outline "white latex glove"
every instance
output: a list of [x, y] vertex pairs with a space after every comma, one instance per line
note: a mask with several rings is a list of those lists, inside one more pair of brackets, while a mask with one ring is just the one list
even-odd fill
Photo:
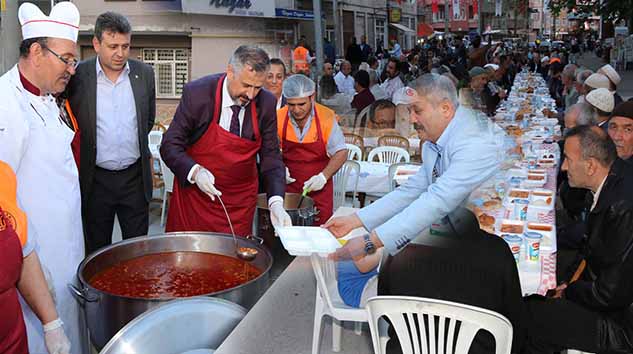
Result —
[[327, 180], [322, 172], [317, 175], [313, 176], [308, 180], [304, 183], [304, 189], [307, 189], [306, 188], [310, 191], [318, 191], [322, 189], [326, 184]]
[[210, 197], [213, 202], [216, 196], [220, 196], [223, 194], [218, 190], [214, 187], [215, 179], [212, 173], [203, 167], [199, 167], [195, 177], [194, 176], [194, 181], [200, 190], [202, 191]]
[[271, 219], [274, 228], [281, 227], [292, 226], [292, 221], [289, 215], [283, 207], [283, 201], [275, 201], [270, 205]]
[[59, 318], [44, 325], [45, 344], [49, 354], [70, 354], [71, 345], [64, 331], [63, 326], [63, 322]]
[[290, 175], [289, 169], [286, 166], [286, 184], [291, 184], [295, 182], [297, 180], [293, 178]]

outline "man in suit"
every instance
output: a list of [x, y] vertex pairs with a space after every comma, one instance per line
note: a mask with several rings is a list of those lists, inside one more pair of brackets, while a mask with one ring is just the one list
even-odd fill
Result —
[[115, 214], [118, 218], [124, 239], [148, 234], [149, 203], [152, 193], [152, 183], [148, 134], [154, 125], [155, 115], [155, 82], [153, 69], [149, 65], [130, 59], [131, 26], [124, 16], [110, 11], [100, 15], [96, 20], [93, 44], [97, 57], [82, 62], [77, 69], [77, 73], [69, 85], [69, 100], [71, 108], [78, 120], [81, 133], [80, 156], [80, 180], [82, 196], [82, 204], [87, 254], [110, 244]]
[[[268, 199], [268, 205], [273, 226], [291, 226], [291, 219], [282, 206], [285, 192], [285, 169], [280, 152], [275, 110], [276, 100], [272, 93], [263, 89], [270, 66], [270, 60], [266, 52], [259, 48], [245, 45], [238, 47], [229, 61], [226, 72], [206, 76], [187, 84], [172, 122], [163, 139], [160, 151], [163, 159], [176, 176], [166, 227], [166, 231], [207, 231], [228, 233], [234, 230], [237, 235], [246, 236], [251, 234], [253, 218], [257, 202], [258, 182], [258, 172], [256, 166], [256, 154], [260, 159], [260, 172]], [[230, 227], [224, 212], [225, 204], [233, 226]]]

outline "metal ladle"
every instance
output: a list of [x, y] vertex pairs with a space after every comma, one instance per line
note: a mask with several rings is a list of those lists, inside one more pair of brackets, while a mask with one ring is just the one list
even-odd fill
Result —
[[235, 252], [238, 258], [249, 262], [255, 259], [258, 253], [257, 249], [249, 247], [239, 247], [237, 238], [234, 231], [230, 217], [226, 208], [220, 196], [216, 196], [220, 202], [228, 221], [233, 238], [234, 242]]

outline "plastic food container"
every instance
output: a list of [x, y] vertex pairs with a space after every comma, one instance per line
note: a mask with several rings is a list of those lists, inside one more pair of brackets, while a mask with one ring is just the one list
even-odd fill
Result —
[[520, 259], [520, 252], [523, 241], [522, 237], [517, 235], [511, 234], [505, 234], [501, 236], [506, 242], [510, 248], [511, 251], [515, 259], [516, 263], [519, 263]]
[[522, 199], [517, 199], [512, 203], [514, 204], [513, 217], [514, 219], [524, 221], [527, 219], [528, 207], [529, 203], [528, 200]]
[[497, 229], [499, 233], [504, 234], [514, 234], [519, 236], [523, 234], [525, 227], [524, 228], [525, 221], [506, 219], [504, 219], [499, 222], [499, 226]]
[[540, 260], [540, 247], [543, 236], [540, 232], [525, 232], [524, 237], [526, 244], [527, 260], [535, 262]]
[[291, 226], [293, 227], [281, 227], [276, 230], [285, 249], [292, 255], [299, 256], [307, 256], [316, 253], [322, 256], [326, 256], [334, 252], [341, 247], [341, 243], [325, 228], [317, 227]]

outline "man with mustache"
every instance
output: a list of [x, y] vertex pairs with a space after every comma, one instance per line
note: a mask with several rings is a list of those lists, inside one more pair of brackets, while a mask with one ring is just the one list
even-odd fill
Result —
[[[18, 12], [23, 40], [20, 45], [20, 57], [17, 64], [0, 78], [0, 160], [6, 162], [17, 175], [17, 204], [28, 216], [28, 236], [36, 245], [36, 250], [48, 281], [49, 290], [54, 299], [59, 317], [40, 318], [36, 314], [41, 312], [23, 304], [22, 308], [28, 336], [29, 352], [33, 354], [43, 354], [49, 352], [52, 331], [56, 337], [65, 331], [68, 335], [72, 351], [65, 344], [49, 353], [72, 354], [87, 353], [83, 350], [79, 322], [79, 305], [69, 292], [67, 287], [69, 283], [75, 283], [76, 269], [84, 257], [84, 241], [81, 216], [81, 199], [77, 167], [70, 146], [74, 136], [73, 123], [61, 115], [54, 96], [64, 91], [77, 66], [77, 51], [76, 44], [80, 18], [76, 6], [69, 2], [61, 2], [53, 7], [49, 16], [44, 15], [37, 6], [27, 2], [21, 5]], [[0, 328], [10, 311], [0, 310]], [[5, 178], [0, 178], [0, 185], [11, 183]], [[0, 254], [0, 260], [6, 260], [7, 254]], [[11, 217], [11, 225], [16, 221]]]
[[623, 160], [629, 163], [633, 163], [633, 101], [626, 101], [617, 106], [612, 113], [610, 120], [608, 122], [608, 133], [614, 142], [617, 150], [618, 157]]
[[127, 19], [118, 13], [106, 12], [98, 17], [95, 24], [95, 34], [92, 41], [97, 56], [81, 63], [77, 69], [77, 74], [69, 84], [68, 93], [71, 108], [78, 120], [81, 135], [79, 168], [83, 206], [83, 217], [86, 239], [86, 253], [89, 254], [111, 243], [115, 216], [119, 219], [123, 240], [147, 234], [149, 223], [149, 205], [153, 188], [148, 135], [154, 124], [155, 116], [155, 86], [154, 71], [149, 65], [129, 58], [131, 43], [131, 27]]
[[285, 189], [285, 169], [280, 153], [275, 108], [277, 99], [269, 92], [263, 89], [270, 66], [270, 60], [265, 50], [244, 44], [235, 51], [229, 61], [226, 73], [210, 75], [191, 82], [186, 85], [173, 120], [163, 139], [160, 151], [163, 159], [176, 176], [176, 180], [168, 214], [166, 231], [208, 231], [230, 233], [231, 229], [219, 200], [220, 195], [229, 213], [235, 233], [241, 236], [250, 235], [257, 200], [258, 176], [255, 157], [259, 154], [260, 170], [268, 201], [273, 226], [291, 226], [291, 219], [282, 206]]

